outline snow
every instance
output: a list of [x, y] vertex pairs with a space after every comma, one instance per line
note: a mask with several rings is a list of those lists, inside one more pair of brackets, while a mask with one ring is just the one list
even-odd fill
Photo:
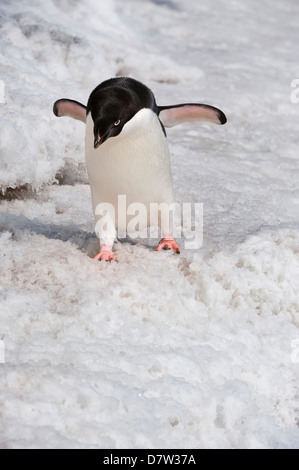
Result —
[[[291, 82], [298, 77], [297, 55], [299, 6], [291, 0], [264, 0], [221, 1], [195, 0], [126, 0], [85, 1], [51, 0], [47, 2], [2, 0], [0, 7], [1, 25], [1, 77], [5, 95], [0, 99], [1, 138], [0, 143], [0, 235], [1, 257], [0, 284], [0, 339], [5, 345], [5, 363], [0, 365], [0, 446], [7, 448], [298, 448], [299, 222], [298, 103], [291, 102]], [[180, 256], [168, 252], [156, 253], [151, 248], [158, 240], [131, 242], [128, 238], [115, 244], [119, 263], [99, 263], [91, 258], [98, 250], [84, 159], [84, 124], [65, 118], [57, 119], [52, 112], [53, 101], [65, 96], [85, 103], [91, 90], [104, 79], [123, 74], [133, 76], [152, 88], [160, 105], [194, 101], [211, 104], [225, 111], [229, 121], [224, 127], [207, 124], [186, 124], [168, 130], [175, 190], [178, 202], [201, 202], [204, 210], [203, 245], [199, 250], [182, 249]]]

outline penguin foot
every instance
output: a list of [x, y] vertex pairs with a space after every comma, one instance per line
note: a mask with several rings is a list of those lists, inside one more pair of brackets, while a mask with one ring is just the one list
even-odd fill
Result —
[[155, 251], [161, 251], [162, 249], [166, 250], [170, 250], [170, 249], [174, 250], [177, 254], [180, 254], [180, 249], [178, 245], [172, 237], [167, 237], [169, 238], [162, 238], [159, 243]]
[[92, 259], [101, 260], [109, 261], [116, 260], [116, 256], [112, 251], [112, 247], [105, 245], [103, 245], [100, 250], [99, 253]]

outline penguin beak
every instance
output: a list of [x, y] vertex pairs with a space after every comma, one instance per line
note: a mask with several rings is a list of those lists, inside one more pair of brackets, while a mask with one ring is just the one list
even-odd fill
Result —
[[101, 142], [101, 139], [99, 134], [98, 133], [95, 137], [94, 142], [94, 149], [97, 149], [99, 146]]
[[107, 133], [101, 136], [100, 136], [99, 132], [95, 137], [94, 142], [94, 149], [96, 149], [102, 144], [109, 138], [109, 130]]

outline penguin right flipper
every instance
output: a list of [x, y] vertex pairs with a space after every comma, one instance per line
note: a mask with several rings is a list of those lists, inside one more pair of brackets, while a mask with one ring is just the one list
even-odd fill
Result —
[[55, 102], [53, 107], [53, 111], [55, 115], [59, 117], [64, 116], [68, 116], [86, 123], [86, 106], [74, 100], [66, 99], [60, 99]]
[[176, 125], [180, 124], [184, 122], [194, 122], [198, 121], [211, 122], [218, 124], [225, 124], [227, 121], [225, 114], [219, 109], [209, 105], [204, 104], [187, 103], [170, 106], [158, 106], [158, 115], [160, 120], [165, 127], [172, 127]]

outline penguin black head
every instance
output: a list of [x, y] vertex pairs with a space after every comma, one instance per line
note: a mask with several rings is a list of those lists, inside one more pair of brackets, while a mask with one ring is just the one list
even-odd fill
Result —
[[150, 108], [156, 111], [157, 107], [154, 96], [150, 89], [136, 80], [128, 78], [117, 78], [108, 80], [100, 84], [90, 95], [87, 105], [86, 114], [90, 112], [94, 123], [94, 148], [98, 148], [103, 143], [110, 137], [115, 137], [120, 134], [125, 124], [139, 111], [143, 108]]
[[94, 148], [97, 148], [109, 138], [119, 135], [124, 125], [135, 115], [130, 101], [131, 100], [130, 93], [123, 89], [109, 87], [107, 88], [98, 90], [92, 93], [88, 101], [87, 108], [87, 115], [90, 111], [94, 126]]

